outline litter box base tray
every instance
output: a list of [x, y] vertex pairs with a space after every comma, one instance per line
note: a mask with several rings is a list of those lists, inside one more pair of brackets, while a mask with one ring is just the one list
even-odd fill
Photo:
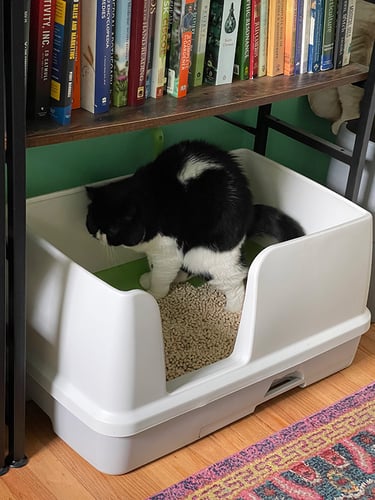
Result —
[[29, 375], [27, 380], [28, 396], [48, 415], [51, 420], [55, 433], [80, 455], [101, 472], [112, 475], [121, 475], [159, 458], [187, 445], [229, 424], [254, 412], [257, 406], [296, 387], [305, 387], [347, 367], [352, 363], [361, 337], [358, 337], [275, 376], [266, 378], [210, 403], [173, 418], [160, 424], [134, 435], [121, 437], [104, 435], [91, 429], [60, 403], [46, 390]]

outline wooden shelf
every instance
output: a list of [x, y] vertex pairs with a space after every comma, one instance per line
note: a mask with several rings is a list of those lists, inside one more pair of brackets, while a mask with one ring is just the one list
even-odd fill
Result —
[[197, 119], [260, 106], [282, 100], [305, 95], [317, 90], [345, 85], [365, 80], [368, 73], [368, 67], [357, 64], [352, 64], [338, 70], [291, 76], [264, 77], [257, 79], [245, 81], [236, 81], [230, 85], [213, 86], [203, 86], [193, 90], [185, 98], [179, 99], [168, 96], [158, 99], [148, 99], [143, 106], [137, 107], [111, 108], [110, 112], [99, 115], [94, 115], [81, 109], [73, 111], [71, 124], [67, 126], [59, 126], [49, 119], [28, 123], [26, 142], [27, 147], [41, 146], [143, 129], [167, 125], [186, 120]]

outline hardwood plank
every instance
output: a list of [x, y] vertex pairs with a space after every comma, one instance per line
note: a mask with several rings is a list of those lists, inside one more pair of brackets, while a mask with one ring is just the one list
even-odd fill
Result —
[[263, 439], [275, 432], [329, 405], [375, 380], [375, 325], [371, 325], [370, 331], [362, 337], [358, 351], [351, 366], [323, 380], [303, 389], [295, 389], [258, 407], [253, 414], [186, 447], [128, 474], [117, 476], [104, 475], [88, 464], [53, 433], [49, 419], [33, 402], [27, 402], [27, 415], [26, 450], [30, 462], [23, 468], [10, 471], [1, 478], [0, 489], [0, 498], [14, 499], [41, 500], [66, 499], [73, 500], [110, 499], [143, 500], [148, 496], [223, 458]]
[[291, 76], [264, 77], [246, 81], [236, 81], [229, 85], [213, 86], [204, 86], [193, 89], [185, 98], [178, 99], [168, 96], [158, 99], [148, 99], [143, 106], [137, 107], [112, 108], [109, 113], [94, 115], [82, 109], [74, 110], [72, 114], [72, 124], [63, 127], [53, 123], [50, 119], [35, 121], [28, 123], [26, 141], [27, 147], [39, 146], [102, 136], [178, 123], [182, 121], [212, 116], [259, 106], [286, 99], [306, 95], [316, 90], [340, 86], [365, 80], [368, 73], [367, 67], [357, 64], [352, 64], [338, 70]]

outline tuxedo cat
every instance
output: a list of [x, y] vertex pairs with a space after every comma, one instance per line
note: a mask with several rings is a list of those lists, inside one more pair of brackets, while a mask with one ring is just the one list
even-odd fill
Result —
[[226, 309], [236, 312], [241, 310], [244, 297], [244, 280], [248, 272], [242, 261], [241, 249], [245, 239], [250, 236], [261, 233], [269, 234], [280, 241], [298, 237], [304, 234], [298, 223], [277, 209], [263, 205], [253, 205], [251, 192], [246, 178], [233, 155], [203, 141], [184, 141], [165, 150], [152, 162], [142, 167], [132, 176], [98, 187], [87, 187], [87, 193], [91, 202], [88, 207], [86, 225], [89, 232], [95, 237], [113, 246], [123, 245], [146, 254], [149, 262], [150, 272], [141, 277], [141, 285], [156, 298], [164, 297], [169, 291], [171, 283], [186, 278], [187, 273], [206, 277], [211, 285], [224, 293], [226, 297]]

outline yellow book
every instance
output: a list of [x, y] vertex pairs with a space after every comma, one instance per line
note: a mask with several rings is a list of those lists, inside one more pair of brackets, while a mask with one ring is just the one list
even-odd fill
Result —
[[284, 45], [285, 23], [286, 0], [269, 0], [269, 13], [268, 36], [267, 59], [267, 76], [274, 76], [283, 74], [284, 68]]
[[284, 51], [284, 69], [283, 71], [285, 75], [294, 75], [295, 71], [295, 53], [296, 31], [297, 5], [297, 0], [286, 0], [285, 21]]

